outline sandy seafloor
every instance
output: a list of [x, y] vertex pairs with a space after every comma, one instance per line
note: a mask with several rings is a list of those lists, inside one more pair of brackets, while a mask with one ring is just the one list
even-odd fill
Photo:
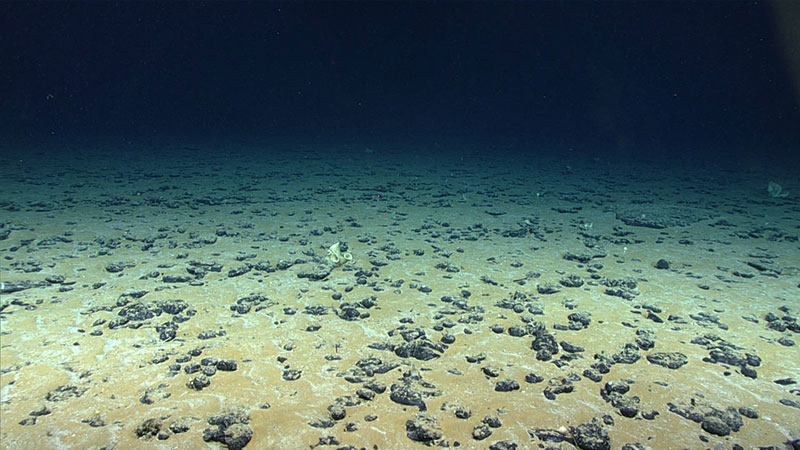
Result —
[[[800, 314], [800, 185], [792, 171], [764, 164], [586, 159], [553, 156], [519, 158], [374, 150], [343, 152], [310, 147], [265, 155], [188, 148], [144, 151], [138, 155], [91, 152], [56, 158], [38, 153], [0, 163], [0, 275], [3, 281], [0, 346], [1, 448], [225, 448], [221, 443], [203, 441], [209, 418], [234, 408], [244, 412], [228, 432], [240, 438], [253, 431], [247, 448], [407, 448], [427, 447], [409, 438], [407, 421], [427, 422], [431, 446], [470, 448], [588, 448], [591, 433], [614, 449], [633, 442], [649, 448], [783, 448], [800, 434], [800, 355], [794, 323]], [[217, 370], [204, 390], [189, 389], [186, 368], [209, 357], [236, 362], [235, 371]], [[581, 352], [537, 356], [531, 345], [538, 335], [584, 348]], [[326, 250], [340, 241], [354, 256], [347, 265], [325, 266]], [[647, 357], [665, 352], [682, 353], [687, 363], [673, 370], [650, 362]], [[697, 422], [673, 412], [679, 410], [713, 426], [735, 426], [726, 437], [709, 433]], [[783, 185], [790, 196], [773, 199], [765, 189], [770, 179]], [[258, 295], [247, 313], [235, 313], [230, 306], [251, 295]], [[630, 388], [614, 400], [601, 394], [608, 384]], [[543, 393], [563, 381], [572, 388], [550, 400]], [[185, 302], [179, 324], [162, 305], [181, 305]], [[583, 329], [567, 316], [575, 312], [592, 320]], [[159, 335], [166, 321], [176, 325], [174, 338]], [[333, 420], [329, 406], [339, 403], [347, 416]], [[500, 427], [479, 427], [487, 415], [499, 419]], [[329, 271], [322, 280], [297, 277]], [[132, 312], [158, 314], [139, 322]], [[584, 373], [588, 368], [603, 379], [594, 382]], [[131, 322], [111, 328], [124, 314]], [[670, 268], [655, 268], [661, 258]]]

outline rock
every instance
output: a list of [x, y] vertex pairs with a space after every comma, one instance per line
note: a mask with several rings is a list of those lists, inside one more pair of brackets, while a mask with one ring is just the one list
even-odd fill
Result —
[[482, 423], [484, 423], [490, 427], [493, 428], [499, 428], [502, 426], [502, 422], [500, 420], [498, 416], [494, 415], [490, 416], [486, 416], [482, 419]]
[[546, 398], [550, 400], [555, 400], [557, 395], [565, 393], [570, 393], [574, 391], [574, 385], [565, 377], [556, 377], [549, 380], [549, 386], [545, 389], [543, 393]]
[[585, 350], [583, 347], [573, 344], [567, 341], [562, 340], [559, 344], [564, 351], [568, 353], [575, 353], [584, 352]]
[[340, 404], [329, 405], [328, 409], [330, 414], [331, 419], [338, 421], [344, 419], [346, 416], [346, 409]]
[[727, 423], [723, 420], [717, 416], [707, 415], [701, 425], [702, 429], [708, 433], [720, 436], [726, 436], [730, 434], [731, 430]]
[[759, 417], [758, 413], [754, 408], [747, 406], [743, 406], [738, 408], [738, 412], [743, 416], [752, 419], [756, 419]]
[[229, 450], [239, 450], [245, 447], [252, 438], [253, 430], [248, 426], [250, 418], [245, 408], [241, 407], [233, 408], [228, 407], [220, 413], [209, 417], [207, 422], [213, 427], [207, 428], [203, 431], [203, 440], [206, 442], [214, 441], [226, 445]]
[[120, 264], [112, 263], [105, 266], [105, 270], [110, 273], [118, 273], [123, 271], [124, 269], [124, 265]]
[[493, 433], [489, 426], [482, 423], [475, 426], [472, 433], [473, 438], [477, 440], [482, 440], [487, 438]]
[[610, 439], [607, 431], [595, 417], [590, 423], [586, 423], [570, 428], [571, 433], [574, 439], [575, 444], [579, 449], [586, 450], [611, 450]]
[[191, 379], [186, 385], [191, 389], [199, 391], [210, 385], [210, 381], [206, 375], [201, 374]]
[[639, 360], [641, 356], [638, 351], [638, 347], [634, 344], [626, 344], [621, 352], [614, 354], [612, 358], [615, 363], [628, 364], [633, 364]]
[[151, 438], [156, 436], [159, 432], [162, 425], [161, 421], [155, 418], [151, 418], [146, 420], [142, 423], [136, 427], [134, 431], [137, 437], [142, 438]]
[[436, 418], [427, 414], [417, 414], [414, 420], [408, 420], [406, 423], [406, 428], [407, 436], [412, 440], [422, 442], [428, 442], [440, 439], [442, 436], [441, 426]]
[[165, 283], [187, 283], [191, 281], [192, 281], [192, 277], [181, 275], [164, 275], [161, 280]]
[[391, 387], [390, 399], [396, 403], [411, 406], [415, 406], [419, 408], [419, 411], [426, 411], [427, 409], [425, 402], [424, 403], [422, 393], [416, 390], [412, 387], [408, 385], [393, 384]]
[[215, 441], [226, 445], [229, 450], [238, 450], [242, 449], [249, 443], [252, 438], [253, 434], [252, 428], [245, 424], [240, 423], [236, 423], [226, 428], [208, 429], [204, 430], [203, 435], [203, 440], [207, 442], [211, 441]]
[[511, 441], [507, 440], [502, 440], [504, 441], [499, 441], [489, 446], [489, 450], [517, 450], [517, 444]]
[[286, 381], [294, 381], [300, 378], [302, 373], [302, 371], [297, 369], [285, 369], [282, 374], [282, 378]]
[[227, 274], [229, 278], [231, 278], [243, 275], [251, 271], [252, 270], [252, 266], [248, 265], [243, 265], [229, 270], [228, 274]]
[[647, 355], [646, 359], [651, 363], [672, 369], [676, 369], [688, 363], [687, 355], [677, 352], [658, 352]]
[[469, 419], [472, 415], [472, 410], [468, 407], [459, 405], [454, 408], [454, 414], [457, 418], [464, 419]]
[[299, 272], [297, 275], [298, 278], [305, 278], [314, 281], [319, 281], [324, 279], [328, 277], [335, 266], [328, 264], [318, 264], [311, 268]]
[[373, 391], [368, 389], [362, 389], [364, 388], [356, 390], [356, 394], [359, 398], [370, 401], [374, 399], [376, 395], [377, 394]]
[[520, 386], [518, 382], [512, 379], [505, 379], [497, 382], [495, 386], [495, 391], [500, 392], [509, 392], [520, 389]]
[[225, 359], [227, 360], [219, 360], [216, 364], [216, 368], [221, 371], [236, 371], [237, 369], [237, 364], [235, 360], [229, 359]]
[[407, 358], [412, 357], [418, 360], [425, 361], [440, 357], [444, 349], [439, 345], [435, 344], [423, 338], [424, 339], [418, 339], [412, 342], [399, 345], [394, 349], [396, 355], [402, 358]]
[[553, 354], [557, 354], [559, 352], [559, 348], [553, 335], [548, 333], [541, 333], [532, 343], [532, 349], [537, 351], [536, 358], [541, 361], [546, 361], [550, 360]]
[[534, 384], [537, 383], [544, 381], [543, 377], [535, 373], [531, 372], [526, 375], [525, 380], [528, 383]]

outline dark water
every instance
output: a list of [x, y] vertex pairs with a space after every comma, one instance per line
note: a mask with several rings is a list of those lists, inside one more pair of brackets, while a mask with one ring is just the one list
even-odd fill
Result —
[[477, 152], [535, 154], [545, 152], [602, 156], [685, 154], [712, 159], [758, 159], [766, 155], [794, 163], [800, 140], [797, 85], [800, 75], [790, 62], [800, 49], [791, 34], [800, 14], [793, 3], [712, 2], [602, 3], [477, 2], [233, 3], [6, 2], [0, 6], [2, 89], [0, 130], [4, 152], [18, 153], [37, 146], [56, 151], [79, 152], [91, 147], [133, 151], [144, 146], [183, 145], [212, 142], [220, 147], [258, 143], [257, 152], [269, 151], [270, 144], [294, 148], [310, 144], [351, 149], [414, 146], [432, 152], [445, 147]]

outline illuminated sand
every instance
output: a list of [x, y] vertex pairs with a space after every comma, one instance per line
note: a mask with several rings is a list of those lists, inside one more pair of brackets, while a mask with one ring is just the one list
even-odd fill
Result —
[[[327, 408], [363, 386], [344, 380], [360, 359], [374, 357], [399, 366], [373, 378], [390, 387], [406, 372], [419, 373], [438, 395], [424, 398], [428, 413], [440, 422], [443, 443], [484, 449], [505, 439], [525, 448], [550, 445], [573, 448], [569, 440], [548, 444], [535, 436], [535, 430], [574, 426], [609, 414], [615, 423], [607, 428], [613, 449], [634, 441], [655, 448], [776, 445], [800, 437], [800, 410], [778, 403], [782, 398], [800, 402], [795, 387], [772, 382], [800, 374], [800, 349], [775, 342], [782, 337], [797, 340], [797, 333], [768, 330], [764, 316], [784, 305], [797, 317], [800, 208], [795, 198], [774, 199], [765, 194], [766, 174], [721, 170], [704, 178], [696, 173], [674, 174], [654, 166], [572, 161], [418, 157], [376, 153], [333, 155], [312, 152], [300, 159], [287, 154], [260, 159], [178, 154], [174, 157], [61, 161], [40, 170], [32, 160], [3, 164], [3, 223], [13, 231], [0, 245], [3, 283], [38, 282], [62, 274], [65, 282], [2, 294], [3, 308], [0, 377], [3, 448], [219, 448], [201, 439], [209, 417], [232, 405], [247, 409], [253, 434], [247, 448], [306, 448], [334, 435], [338, 447], [424, 448], [406, 436], [406, 424], [420, 409], [392, 401], [388, 391], [346, 408], [346, 417], [327, 429], [308, 424], [331, 419]], [[179, 326], [175, 340], [163, 342], [154, 328], [170, 318], [167, 314], [146, 321], [140, 328], [108, 329], [120, 309], [89, 311], [113, 306], [124, 293], [146, 289], [142, 302], [182, 299], [197, 313]], [[750, 406], [760, 414], [727, 437], [714, 436], [669, 410], [667, 403], [689, 402], [693, 398], [723, 409]], [[387, 333], [402, 326], [421, 329], [437, 345], [444, 332], [432, 328], [449, 318], [456, 339], [438, 357], [425, 362], [368, 346], [398, 340]], [[657, 229], [624, 225], [614, 209], [641, 201], [702, 211], [708, 217], [690, 224]], [[556, 338], [586, 348], [581, 357], [560, 366], [536, 359], [531, 336], [511, 337], [509, 327], [523, 324], [523, 315], [542, 322]], [[704, 362], [710, 351], [690, 340], [711, 333], [762, 358], [755, 380], [740, 374], [740, 368]], [[218, 371], [201, 392], [186, 387], [193, 375], [171, 374], [168, 366], [198, 347], [202, 356], [236, 360], [237, 371]], [[610, 357], [637, 338], [637, 328], [651, 331], [656, 345], [633, 364], [614, 364], [598, 383], [583, 376], [597, 352]], [[633, 379], [629, 396], [639, 396], [641, 412], [658, 411], [653, 420], [624, 417], [599, 394], [606, 382]], [[338, 240], [347, 244], [355, 259], [319, 282], [297, 277]], [[190, 429], [164, 439], [136, 437], [135, 428], [153, 417], [164, 425], [184, 421]], [[221, 263], [224, 269], [189, 283], [164, 283], [163, 275], [185, 275], [189, 262]], [[334, 314], [343, 302], [357, 302], [375, 295], [368, 317], [347, 322]], [[636, 279], [638, 295], [629, 300], [606, 294], [602, 279]], [[579, 374], [573, 391], [549, 400], [542, 394], [551, 378]], [[675, 371], [647, 362], [647, 354], [680, 351], [689, 362]], [[517, 313], [496, 305], [519, 291], [544, 314]], [[228, 271], [245, 264], [306, 261], [275, 272], [255, 270], [229, 278]], [[266, 296], [265, 309], [236, 315], [229, 307], [251, 293]], [[591, 314], [591, 325], [582, 331], [554, 330], [576, 311]], [[577, 275], [587, 284], [550, 294], [537, 293], [537, 285], [556, 285], [566, 276]], [[503, 423], [481, 442], [472, 438], [474, 426], [495, 414]], [[510, 238], [501, 233], [528, 225], [541, 234]], [[689, 318], [701, 312], [716, 316], [728, 329]], [[497, 392], [494, 385], [505, 378], [519, 382], [520, 390]], [[460, 310], [442, 296], [460, 297], [469, 290], [468, 310]], [[658, 306], [663, 324], [648, 319], [643, 305]], [[587, 264], [564, 259], [567, 253], [597, 255]], [[745, 262], [766, 260], [773, 272], [758, 272]], [[198, 333], [224, 329], [225, 336], [200, 341]], [[57, 401], [46, 400], [60, 386], [75, 387]], [[51, 411], [30, 425], [19, 424], [44, 407]], [[327, 315], [306, 314], [305, 307], [329, 307]], [[471, 418], [455, 417], [455, 406], [471, 408]], [[299, 380], [282, 378], [286, 369], [301, 370]], [[357, 270], [372, 272], [365, 284], [358, 284]], [[541, 383], [525, 382], [531, 371], [545, 378]], [[653, 267], [660, 258], [671, 262], [668, 271]], [[126, 265], [120, 273], [107, 272], [111, 263]], [[486, 366], [500, 371], [495, 379], [484, 374]], [[466, 358], [483, 353], [487, 358], [472, 364]], [[152, 405], [139, 401], [151, 389]], [[458, 323], [475, 314], [483, 320]], [[155, 270], [160, 276], [140, 279]], [[116, 249], [105, 245], [118, 238]]]

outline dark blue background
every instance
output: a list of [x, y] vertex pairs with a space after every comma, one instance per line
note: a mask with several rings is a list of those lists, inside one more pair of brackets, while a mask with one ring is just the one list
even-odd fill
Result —
[[345, 143], [359, 147], [399, 144], [492, 146], [496, 148], [572, 150], [590, 152], [771, 152], [790, 156], [800, 146], [798, 105], [775, 25], [772, 7], [749, 2], [543, 3], [386, 3], [103, 3], [62, 2], [0, 4], [1, 53], [0, 129], [5, 146], [96, 139], [108, 142], [234, 140], [282, 140]]

